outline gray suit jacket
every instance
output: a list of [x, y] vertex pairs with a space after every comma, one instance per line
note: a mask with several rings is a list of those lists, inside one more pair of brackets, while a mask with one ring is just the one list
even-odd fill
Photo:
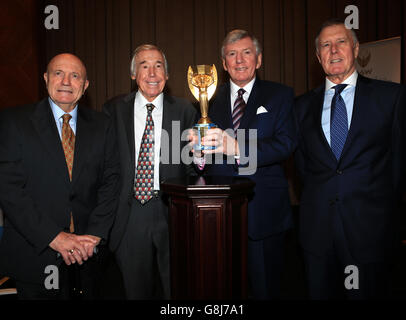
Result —
[[[120, 243], [126, 227], [133, 198], [133, 191], [135, 168], [134, 116], [134, 109], [135, 91], [128, 95], [123, 97], [114, 98], [106, 103], [103, 107], [104, 112], [113, 118], [116, 129], [121, 167], [121, 189], [116, 218], [111, 233], [109, 246], [114, 252]], [[197, 114], [196, 110], [191, 103], [185, 100], [166, 95], [164, 94], [162, 128], [162, 136], [167, 132], [169, 140], [161, 136], [161, 160], [159, 170], [159, 178], [161, 183], [167, 178], [183, 176], [194, 173], [194, 169], [193, 165], [186, 165], [181, 161], [180, 152], [186, 146], [187, 142], [180, 139], [183, 131], [192, 127], [197, 120]], [[173, 152], [175, 148], [179, 148], [179, 152]]]

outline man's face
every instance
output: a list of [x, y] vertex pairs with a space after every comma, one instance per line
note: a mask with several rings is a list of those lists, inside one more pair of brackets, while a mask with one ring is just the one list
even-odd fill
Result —
[[139, 90], [146, 99], [151, 102], [162, 92], [168, 79], [166, 73], [164, 59], [161, 53], [157, 50], [143, 50], [137, 54], [136, 58], [136, 75], [131, 78], [136, 80]]
[[82, 62], [76, 56], [69, 54], [60, 54], [53, 58], [48, 65], [47, 71], [44, 75], [44, 78], [49, 95], [54, 102], [62, 109], [66, 112], [71, 112], [87, 88], [89, 84], [88, 80], [86, 80], [86, 70]]
[[344, 25], [333, 25], [335, 26], [330, 26], [323, 29], [319, 36], [318, 50], [317, 57], [328, 79], [335, 83], [340, 83], [353, 73], [355, 70], [355, 59], [357, 58], [359, 49], [359, 44], [353, 45], [353, 41], [350, 30], [346, 29]]
[[224, 69], [228, 72], [232, 81], [237, 85], [241, 87], [245, 86], [248, 83], [255, 77], [256, 70], [261, 66], [262, 58], [262, 54], [256, 55], [256, 49], [254, 44], [252, 40], [248, 37], [247, 37], [230, 44], [226, 45], [224, 49], [225, 58], [223, 60], [223, 65]]

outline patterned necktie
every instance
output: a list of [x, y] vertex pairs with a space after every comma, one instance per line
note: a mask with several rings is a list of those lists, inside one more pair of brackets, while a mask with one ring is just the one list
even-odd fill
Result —
[[341, 98], [341, 93], [348, 84], [340, 84], [335, 86], [334, 85], [335, 93], [331, 105], [330, 133], [331, 145], [332, 150], [337, 160], [339, 160], [342, 151], [347, 137], [348, 131], [348, 120], [346, 106], [344, 101], [342, 97]]
[[157, 191], [153, 191], [154, 183], [154, 123], [152, 117], [152, 111], [154, 108], [154, 104], [146, 104], [147, 110], [146, 124], [143, 135], [140, 147], [136, 172], [135, 187], [134, 185], [135, 198], [142, 204], [147, 203], [152, 197], [157, 195]]
[[[74, 133], [72, 129], [69, 124], [69, 122], [72, 116], [68, 114], [65, 114], [61, 117], [63, 118], [62, 135], [62, 144], [63, 148], [68, 169], [70, 181], [72, 181], [72, 175], [74, 155], [75, 137]], [[70, 232], [73, 233], [74, 231], [74, 226], [72, 212], [70, 215]]]
[[237, 134], [237, 130], [239, 127], [241, 119], [243, 115], [244, 110], [246, 106], [246, 104], [243, 98], [243, 94], [245, 93], [245, 89], [239, 89], [238, 92], [238, 96], [234, 104], [232, 116], [233, 128], [236, 136]]

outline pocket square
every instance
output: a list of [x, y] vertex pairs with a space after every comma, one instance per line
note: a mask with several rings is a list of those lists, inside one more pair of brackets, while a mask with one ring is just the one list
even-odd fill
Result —
[[259, 115], [257, 114], [266, 113], [269, 112], [262, 106], [260, 106], [257, 110], [256, 114]]

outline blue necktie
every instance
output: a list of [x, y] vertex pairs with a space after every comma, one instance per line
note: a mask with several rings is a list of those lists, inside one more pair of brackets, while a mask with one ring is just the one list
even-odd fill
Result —
[[339, 160], [347, 137], [348, 131], [348, 121], [347, 112], [344, 100], [341, 96], [341, 93], [348, 84], [340, 84], [335, 86], [334, 85], [335, 93], [331, 105], [330, 131], [331, 145], [332, 150], [337, 160]]

